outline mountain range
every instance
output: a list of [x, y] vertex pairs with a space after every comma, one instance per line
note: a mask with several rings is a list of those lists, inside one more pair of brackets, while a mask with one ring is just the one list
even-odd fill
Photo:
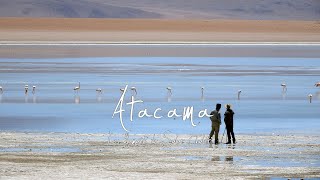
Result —
[[0, 0], [0, 17], [52, 17], [75, 18], [146, 18], [183, 19], [226, 19], [283, 20], [320, 20], [320, 0]]

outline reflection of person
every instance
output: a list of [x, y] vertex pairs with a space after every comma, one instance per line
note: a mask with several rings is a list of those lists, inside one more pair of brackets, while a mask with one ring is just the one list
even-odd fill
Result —
[[232, 109], [231, 110], [231, 106], [232, 105], [228, 104], [226, 106], [226, 111], [224, 115], [224, 120], [226, 127], [227, 131], [228, 141], [226, 144], [231, 144], [231, 135], [232, 137], [234, 145], [236, 142], [235, 135], [234, 137], [233, 124], [233, 119], [234, 113]]
[[233, 156], [226, 156], [225, 159], [225, 161], [232, 162], [233, 162]]
[[211, 137], [212, 139], [213, 134], [215, 134], [215, 144], [218, 144], [219, 140], [218, 142], [218, 136], [221, 123], [221, 116], [219, 112], [221, 108], [221, 104], [216, 104], [216, 109], [209, 114], [211, 115], [210, 119], [212, 123], [212, 127], [209, 137], [209, 142], [211, 142]]

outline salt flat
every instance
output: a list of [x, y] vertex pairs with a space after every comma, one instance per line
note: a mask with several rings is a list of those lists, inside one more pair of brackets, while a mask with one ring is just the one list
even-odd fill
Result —
[[112, 134], [107, 133], [101, 134], [57, 133], [30, 133], [2, 132], [0, 137], [0, 177], [7, 179], [19, 179], [23, 178], [48, 179], [65, 178], [63, 179], [85, 178], [132, 179], [136, 178], [143, 179], [197, 179], [212, 178], [227, 179], [296, 178], [319, 178], [319, 156], [320, 146], [318, 140], [320, 136], [300, 135], [239, 135], [237, 145], [226, 145], [222, 144], [216, 145], [209, 144], [206, 140], [206, 136], [200, 135], [177, 135], [168, 133], [160, 134]]

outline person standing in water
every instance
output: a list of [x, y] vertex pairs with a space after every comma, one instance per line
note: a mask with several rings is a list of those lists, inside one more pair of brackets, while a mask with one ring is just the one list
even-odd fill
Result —
[[212, 123], [211, 126], [212, 127], [211, 130], [209, 137], [209, 142], [213, 141], [212, 140], [211, 137], [212, 139], [213, 134], [215, 134], [215, 144], [218, 144], [219, 142], [218, 138], [220, 126], [221, 124], [221, 117], [220, 112], [219, 112], [221, 108], [221, 104], [216, 104], [216, 109], [209, 114], [211, 115], [210, 119]]
[[226, 107], [226, 111], [224, 115], [224, 121], [226, 126], [227, 132], [228, 142], [225, 144], [231, 144], [231, 137], [232, 135], [233, 144], [237, 143], [236, 142], [235, 135], [234, 137], [233, 124], [233, 118], [234, 114], [235, 114], [231, 108], [231, 106], [232, 105], [228, 104], [224, 107]]

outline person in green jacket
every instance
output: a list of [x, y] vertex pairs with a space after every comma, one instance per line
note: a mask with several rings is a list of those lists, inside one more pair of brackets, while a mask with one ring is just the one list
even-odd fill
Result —
[[210, 119], [212, 123], [211, 124], [211, 128], [212, 126], [211, 131], [209, 137], [209, 142], [211, 143], [213, 134], [215, 134], [215, 144], [218, 144], [219, 142], [218, 138], [220, 126], [221, 124], [221, 117], [220, 112], [219, 112], [221, 108], [221, 104], [217, 103], [219, 104], [216, 104], [216, 109], [209, 114], [211, 115]]

